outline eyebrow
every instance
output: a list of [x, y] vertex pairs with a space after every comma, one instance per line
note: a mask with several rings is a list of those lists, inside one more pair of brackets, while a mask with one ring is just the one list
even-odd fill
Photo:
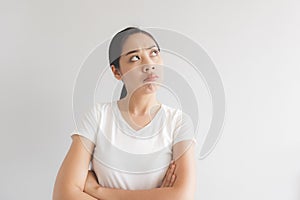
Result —
[[[133, 53], [140, 51], [140, 49], [136, 49], [138, 50], [133, 50], [126, 53], [125, 56], [126, 56]], [[152, 48], [157, 46], [155, 45], [152, 46], [147, 48], [143, 48], [146, 49], [147, 49], [147, 50]]]

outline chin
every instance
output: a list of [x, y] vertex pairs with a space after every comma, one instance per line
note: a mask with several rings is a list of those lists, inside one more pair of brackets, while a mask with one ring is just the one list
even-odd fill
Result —
[[158, 85], [153, 83], [149, 84], [146, 84], [144, 87], [144, 91], [147, 93], [156, 93], [156, 92], [158, 89]]

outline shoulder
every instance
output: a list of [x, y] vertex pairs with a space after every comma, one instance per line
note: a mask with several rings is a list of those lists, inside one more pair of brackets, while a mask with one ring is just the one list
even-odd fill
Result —
[[112, 104], [115, 102], [98, 102], [94, 104], [93, 109], [98, 112], [103, 114], [105, 112], [110, 111], [111, 107], [112, 109]]
[[175, 108], [167, 105], [166, 104], [162, 104], [163, 106], [163, 108], [167, 117], [171, 119], [177, 123], [183, 123], [190, 122], [192, 121], [190, 115], [186, 113], [186, 112], [179, 108]]
[[192, 140], [196, 141], [195, 136], [195, 131], [193, 121], [189, 114], [188, 114], [181, 109], [168, 106], [164, 105], [164, 107], [166, 111], [166, 120], [168, 125], [170, 126], [173, 133], [173, 145], [181, 141], [188, 140]]
[[108, 111], [109, 103], [105, 102], [97, 102], [92, 105], [90, 105], [88, 110], [83, 113], [83, 117], [82, 122], [89, 121], [97, 122], [102, 119], [101, 118], [102, 116], [106, 116]]
[[116, 114], [117, 110], [116, 109], [116, 101], [113, 101], [109, 102], [98, 102], [94, 105], [94, 109], [97, 114], [97, 118], [101, 121], [105, 121], [113, 119], [115, 114]]

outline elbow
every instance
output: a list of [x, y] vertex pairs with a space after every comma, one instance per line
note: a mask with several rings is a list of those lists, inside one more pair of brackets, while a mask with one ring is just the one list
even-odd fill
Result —
[[63, 189], [64, 188], [54, 187], [53, 193], [52, 196], [52, 200], [57, 200], [70, 199], [67, 194], [67, 190]]
[[77, 199], [78, 194], [82, 192], [78, 189], [74, 189], [72, 190], [68, 189], [64, 189], [60, 188], [62, 189], [54, 189], [52, 197], [52, 200], [72, 200]]
[[52, 194], [52, 200], [59, 200], [63, 199], [63, 192], [59, 184], [59, 182], [57, 179], [56, 182], [55, 182]]
[[78, 194], [84, 192], [78, 187], [61, 183], [56, 183], [54, 186], [52, 197], [52, 200], [73, 200], [77, 198]]
[[65, 198], [64, 195], [64, 193], [60, 190], [58, 188], [54, 187], [53, 193], [52, 196], [52, 200], [61, 200]]

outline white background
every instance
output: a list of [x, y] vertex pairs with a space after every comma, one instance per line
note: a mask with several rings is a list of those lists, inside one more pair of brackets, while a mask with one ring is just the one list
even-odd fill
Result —
[[72, 109], [72, 94], [73, 86], [79, 67], [92, 49], [118, 31], [128, 26], [159, 27], [174, 30], [184, 34], [200, 44], [214, 61], [223, 81], [227, 100], [227, 113], [223, 134], [213, 152], [205, 159], [198, 162], [198, 171], [197, 200], [251, 200], [255, 199], [300, 200], [300, 130], [299, 126], [300, 100], [300, 60], [299, 56], [300, 48], [300, 5], [299, 1], [280, 0], [246, 1], [237, 0], [217, 1], [98, 1], [16, 1], [1, 1], [0, 10], [1, 35], [0, 40], [0, 89], [1, 159], [0, 172], [0, 199], [51, 199], [55, 178], [61, 163], [71, 143], [70, 133], [74, 128]]

